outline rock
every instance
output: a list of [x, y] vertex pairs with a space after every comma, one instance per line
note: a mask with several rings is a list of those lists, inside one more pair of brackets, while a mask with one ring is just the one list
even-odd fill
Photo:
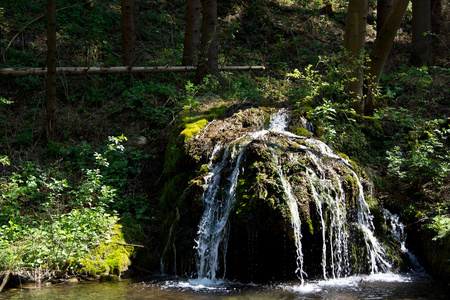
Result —
[[72, 284], [74, 283], [78, 283], [79, 281], [80, 280], [76, 277], [71, 277], [73, 278], [69, 278], [65, 280], [64, 279], [64, 283]]
[[[372, 269], [384, 270], [390, 267], [380, 257], [394, 265], [399, 261], [400, 242], [391, 240], [379, 247], [378, 243], [384, 243], [371, 237], [375, 228], [369, 221], [372, 217], [364, 193], [364, 185], [357, 175], [358, 169], [353, 163], [332, 151], [326, 144], [309, 136], [298, 136], [284, 130], [277, 121], [269, 131], [270, 115], [277, 110], [251, 107], [237, 111], [229, 117], [211, 122], [193, 137], [185, 140], [186, 158], [183, 163], [192, 167], [182, 174], [178, 173], [167, 183], [166, 194], [177, 192], [176, 197], [166, 199], [165, 205], [172, 208], [175, 213], [168, 214], [166, 234], [168, 238], [162, 261], [166, 270], [176, 269], [177, 274], [192, 273], [194, 257], [200, 256], [194, 248], [208, 242], [207, 229], [201, 221], [206, 216], [224, 216], [228, 219], [216, 223], [228, 225], [212, 234], [224, 238], [220, 243], [229, 250], [217, 255], [220, 260], [213, 276], [221, 277], [225, 269], [227, 278], [245, 281], [260, 281], [284, 279], [294, 279], [306, 272], [310, 278], [337, 277], [358, 273], [370, 273]], [[228, 211], [212, 211], [214, 203], [219, 207], [230, 207]], [[377, 203], [374, 199], [370, 204], [372, 210], [376, 210]], [[384, 247], [389, 247], [389, 257], [385, 257]], [[217, 185], [216, 190], [209, 190], [213, 183]], [[180, 184], [184, 175], [186, 184]], [[209, 252], [216, 247], [206, 247]], [[202, 230], [197, 231], [200, 223]]]

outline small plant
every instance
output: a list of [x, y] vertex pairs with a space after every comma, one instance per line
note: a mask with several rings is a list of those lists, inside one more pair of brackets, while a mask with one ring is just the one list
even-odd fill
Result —
[[433, 239], [433, 240], [437, 240], [442, 239], [450, 234], [450, 218], [448, 214], [450, 206], [450, 203], [445, 203], [438, 205], [437, 209], [438, 213], [438, 214], [432, 218], [432, 221], [427, 227], [435, 231], [436, 235]]
[[192, 83], [193, 82], [187, 81], [185, 88], [186, 92], [185, 99], [182, 103], [182, 108], [185, 110], [191, 110], [196, 108], [200, 103], [197, 99], [195, 99], [196, 94], [200, 91], [200, 86], [197, 86]]
[[432, 239], [435, 240], [442, 239], [450, 234], [450, 218], [446, 216], [439, 215], [434, 217], [433, 216], [432, 223], [428, 225], [428, 228], [433, 229], [436, 233], [437, 235]]

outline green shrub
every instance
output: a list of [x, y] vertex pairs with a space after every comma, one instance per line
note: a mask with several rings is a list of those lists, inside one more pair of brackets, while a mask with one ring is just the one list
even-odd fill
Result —
[[444, 144], [450, 133], [450, 129], [440, 127], [444, 120], [438, 119], [426, 122], [415, 130], [411, 131], [409, 135], [409, 143], [403, 147], [395, 146], [390, 150], [387, 151], [388, 169], [389, 174], [400, 178], [423, 182], [429, 180], [438, 180], [449, 175], [450, 169], [450, 162], [448, 158], [450, 154], [447, 147]]
[[[109, 138], [109, 144], [99, 153], [94, 153], [93, 168], [84, 169], [83, 174], [78, 181], [69, 181], [66, 173], [56, 168], [47, 168], [31, 163], [16, 166], [17, 171], [0, 180], [0, 268], [5, 269], [11, 266], [16, 270], [31, 268], [46, 268], [50, 270], [77, 268], [86, 263], [93, 251], [110, 239], [113, 234], [118, 220], [116, 213], [109, 207], [118, 199], [117, 191], [113, 185], [121, 185], [113, 178], [129, 176], [128, 161], [123, 154], [124, 148], [121, 143], [127, 139], [123, 136]], [[108, 271], [120, 272], [129, 262], [130, 251], [119, 248], [106, 264]], [[80, 150], [87, 150], [86, 143]], [[113, 153], [121, 153], [117, 156], [112, 156]], [[142, 216], [144, 211], [138, 210]], [[112, 166], [112, 170], [106, 171]], [[131, 209], [128, 205], [125, 209]], [[139, 198], [142, 203], [144, 199]]]

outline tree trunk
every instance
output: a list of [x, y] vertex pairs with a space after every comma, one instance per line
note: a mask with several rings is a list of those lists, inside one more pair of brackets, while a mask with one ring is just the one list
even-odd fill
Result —
[[409, 3], [409, 0], [395, 0], [388, 16], [376, 39], [370, 57], [368, 90], [367, 101], [364, 110], [366, 114], [371, 114], [375, 100], [375, 92], [377, 87], [389, 53], [398, 29]]
[[389, 13], [393, 3], [393, 0], [378, 0], [377, 3], [377, 33], [380, 31]]
[[56, 121], [55, 117], [56, 105], [56, 7], [55, 0], [47, 0], [47, 16], [48, 20], [47, 33], [47, 94], [46, 121], [46, 130], [47, 140], [50, 141], [54, 138], [56, 130]]
[[200, 34], [201, 12], [201, 0], [188, 0], [187, 3], [185, 26], [184, 48], [182, 62], [182, 66], [193, 66], [197, 64], [198, 60], [198, 53], [200, 41]]
[[201, 40], [200, 53], [195, 81], [199, 82], [203, 79], [205, 75], [210, 74], [215, 75], [219, 80], [221, 79], [218, 67], [217, 23], [217, 0], [202, 0], [202, 23]]
[[433, 41], [431, 33], [431, 0], [412, 0], [413, 17], [412, 18], [412, 46], [410, 59], [410, 63], [415, 66], [430, 65], [432, 64], [432, 43]]
[[123, 65], [128, 66], [133, 65], [135, 58], [135, 17], [134, 19], [135, 11], [135, 5], [134, 0], [121, 0], [121, 16], [122, 38], [122, 57]]
[[350, 0], [348, 8], [344, 38], [344, 47], [348, 53], [347, 59], [351, 69], [350, 79], [346, 84], [346, 89], [353, 101], [352, 106], [357, 113], [362, 113], [364, 109], [363, 88], [363, 65], [361, 61], [361, 56], [363, 52], [365, 44], [366, 28], [368, 8], [368, 0]]

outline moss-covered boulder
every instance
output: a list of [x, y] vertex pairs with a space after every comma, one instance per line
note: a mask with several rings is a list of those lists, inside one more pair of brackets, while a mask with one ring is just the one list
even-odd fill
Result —
[[78, 272], [91, 276], [114, 275], [120, 276], [124, 272], [126, 271], [131, 264], [130, 258], [133, 254], [134, 248], [130, 246], [126, 246], [127, 244], [124, 239], [121, 225], [116, 224], [110, 233], [110, 238], [101, 243], [97, 246], [89, 251], [83, 258], [79, 260], [80, 265]]
[[[278, 123], [286, 118], [272, 117], [278, 109], [250, 107], [233, 111], [226, 117], [212, 121], [198, 130], [204, 123], [190, 125], [182, 129], [196, 134], [187, 139], [185, 134], [181, 146], [185, 159], [179, 165], [179, 173], [171, 177], [167, 183], [163, 199], [168, 212], [162, 231], [165, 246], [162, 257], [166, 273], [169, 269], [178, 274], [195, 274], [213, 278], [224, 275], [225, 269], [227, 278], [253, 281], [302, 277], [306, 273], [312, 278], [334, 277], [385, 270], [401, 264], [400, 242], [387, 233], [384, 217], [374, 218], [371, 212], [377, 212], [378, 203], [370, 194], [370, 182], [361, 177], [360, 168], [343, 155], [338, 155], [322, 142], [311, 137], [311, 133], [299, 125], [289, 127]], [[204, 266], [214, 260], [211, 270]], [[182, 165], [190, 164], [189, 170], [183, 169]], [[290, 128], [292, 132], [285, 132], [283, 128]], [[228, 251], [220, 251], [222, 246]], [[287, 116], [289, 112], [282, 110]]]

